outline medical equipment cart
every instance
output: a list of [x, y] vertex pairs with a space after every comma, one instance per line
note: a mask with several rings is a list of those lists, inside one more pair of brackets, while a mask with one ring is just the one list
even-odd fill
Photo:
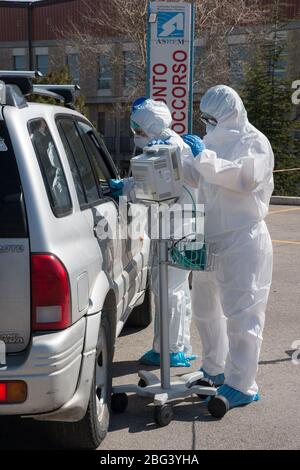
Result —
[[[121, 413], [126, 410], [128, 402], [127, 393], [135, 393], [140, 396], [152, 398], [155, 406], [154, 413], [155, 422], [160, 426], [167, 426], [173, 418], [172, 400], [188, 397], [195, 394], [201, 397], [214, 396], [217, 392], [209, 380], [205, 379], [202, 371], [197, 371], [179, 376], [171, 380], [170, 373], [169, 333], [168, 276], [168, 265], [172, 265], [186, 270], [199, 269], [211, 269], [206, 262], [210, 255], [204, 244], [201, 252], [204, 254], [206, 267], [197, 260], [197, 265], [192, 263], [191, 254], [192, 243], [190, 239], [177, 241], [167, 239], [164, 234], [164, 222], [169, 206], [175, 202], [182, 190], [182, 184], [178, 185], [182, 179], [182, 172], [180, 156], [175, 147], [164, 145], [156, 145], [144, 149], [144, 154], [131, 160], [132, 173], [136, 183], [136, 198], [145, 202], [158, 204], [159, 224], [158, 254], [159, 270], [159, 285], [160, 299], [159, 312], [160, 334], [160, 377], [151, 371], [142, 370], [138, 371], [139, 380], [138, 384], [126, 384], [113, 387], [111, 407], [114, 412]], [[185, 256], [186, 264], [178, 262]], [[159, 194], [163, 189], [163, 195]], [[184, 246], [189, 247], [185, 251]]]

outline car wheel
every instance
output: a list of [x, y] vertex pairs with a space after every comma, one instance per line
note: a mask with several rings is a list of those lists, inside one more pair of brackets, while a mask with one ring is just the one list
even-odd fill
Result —
[[90, 397], [86, 414], [81, 421], [73, 423], [52, 423], [55, 427], [56, 435], [63, 447], [78, 449], [95, 449], [101, 444], [107, 433], [109, 425], [109, 415], [112, 385], [112, 370], [113, 340], [112, 329], [108, 317], [103, 313], [98, 339], [94, 374]]
[[150, 288], [147, 288], [145, 295], [144, 302], [140, 305], [134, 308], [127, 321], [125, 326], [136, 327], [148, 327], [152, 320], [152, 307], [153, 303]]

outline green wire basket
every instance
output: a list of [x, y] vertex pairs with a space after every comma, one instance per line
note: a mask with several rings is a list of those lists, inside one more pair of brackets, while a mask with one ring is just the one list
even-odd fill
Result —
[[173, 242], [169, 248], [169, 264], [182, 269], [194, 271], [211, 271], [215, 270], [217, 259], [217, 255], [212, 252], [210, 244], [209, 244], [204, 241], [199, 241], [196, 239], [187, 238], [179, 241]]
[[169, 242], [169, 249], [168, 264], [175, 267], [190, 271], [214, 271], [216, 267], [217, 255], [214, 251], [213, 245], [205, 242], [204, 235], [200, 235], [202, 229], [197, 224], [198, 214], [204, 216], [204, 212], [198, 209], [191, 191], [184, 185], [183, 188], [190, 198], [193, 206], [191, 217], [192, 230], [190, 234], [178, 240], [172, 239]]

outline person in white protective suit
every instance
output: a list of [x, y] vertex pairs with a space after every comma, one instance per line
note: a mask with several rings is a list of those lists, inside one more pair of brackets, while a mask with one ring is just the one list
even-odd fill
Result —
[[202, 98], [200, 108], [202, 119], [206, 124], [206, 134], [203, 141], [198, 137], [190, 136], [186, 138], [192, 148], [194, 156], [183, 159], [184, 178], [189, 185], [200, 188], [205, 206], [205, 237], [218, 256], [216, 271], [194, 273], [192, 296], [193, 311], [203, 346], [203, 358], [202, 369], [206, 378], [211, 379], [216, 386], [220, 385], [216, 396], [208, 402], [209, 409], [215, 416], [220, 417], [230, 408], [250, 403], [259, 399], [256, 377], [261, 346], [267, 302], [271, 283], [273, 254], [270, 236], [264, 220], [268, 212], [269, 203], [273, 188], [273, 174], [274, 159], [271, 146], [267, 138], [249, 122], [242, 100], [234, 90], [227, 86], [220, 85], [209, 89]]
[[[169, 293], [170, 341], [170, 366], [190, 366], [190, 361], [196, 358], [192, 353], [192, 347], [190, 341], [190, 326], [192, 314], [189, 285], [188, 281], [189, 271], [178, 269], [170, 266], [168, 271]], [[170, 129], [172, 119], [171, 114], [166, 104], [162, 102], [144, 98], [140, 98], [133, 103], [131, 118], [131, 127], [134, 134], [134, 140], [136, 147], [142, 149], [149, 144], [158, 143], [167, 141], [170, 145], [179, 145], [182, 155], [192, 155], [190, 147], [184, 143], [180, 136]], [[151, 283], [151, 287], [154, 294], [156, 315], [155, 318], [155, 328], [153, 344], [153, 348], [145, 353], [140, 359], [142, 364], [160, 365], [160, 339], [158, 319], [159, 299], [159, 273], [157, 263], [157, 256], [155, 256], [155, 262], [152, 270]], [[182, 196], [177, 203], [181, 205], [185, 203], [191, 204], [191, 199], [189, 195], [183, 192]], [[157, 243], [152, 243], [152, 249], [154, 252], [157, 247]]]

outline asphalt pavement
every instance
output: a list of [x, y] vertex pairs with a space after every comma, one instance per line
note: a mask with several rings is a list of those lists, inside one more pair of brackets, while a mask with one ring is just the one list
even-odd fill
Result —
[[[300, 365], [293, 364], [292, 360], [297, 340], [300, 348], [300, 207], [272, 206], [266, 220], [272, 237], [274, 249], [274, 263], [273, 280], [266, 317], [266, 322], [259, 371], [257, 380], [260, 388], [261, 400], [248, 406], [230, 410], [222, 420], [216, 420], [209, 415], [205, 404], [195, 397], [182, 401], [175, 402], [174, 410], [175, 416], [169, 426], [162, 428], [157, 427], [153, 418], [153, 407], [149, 400], [129, 394], [129, 404], [125, 413], [120, 415], [112, 415], [110, 430], [99, 450], [185, 450], [218, 449], [300, 449]], [[129, 383], [137, 383], [138, 379], [137, 372], [140, 367], [136, 360], [151, 346], [152, 334], [152, 324], [146, 330], [125, 330], [117, 343], [114, 371], [114, 384]], [[201, 347], [195, 325], [192, 329], [192, 342], [194, 351], [201, 359]], [[172, 369], [172, 375], [182, 374], [197, 369], [200, 365], [200, 359], [189, 369]]]

